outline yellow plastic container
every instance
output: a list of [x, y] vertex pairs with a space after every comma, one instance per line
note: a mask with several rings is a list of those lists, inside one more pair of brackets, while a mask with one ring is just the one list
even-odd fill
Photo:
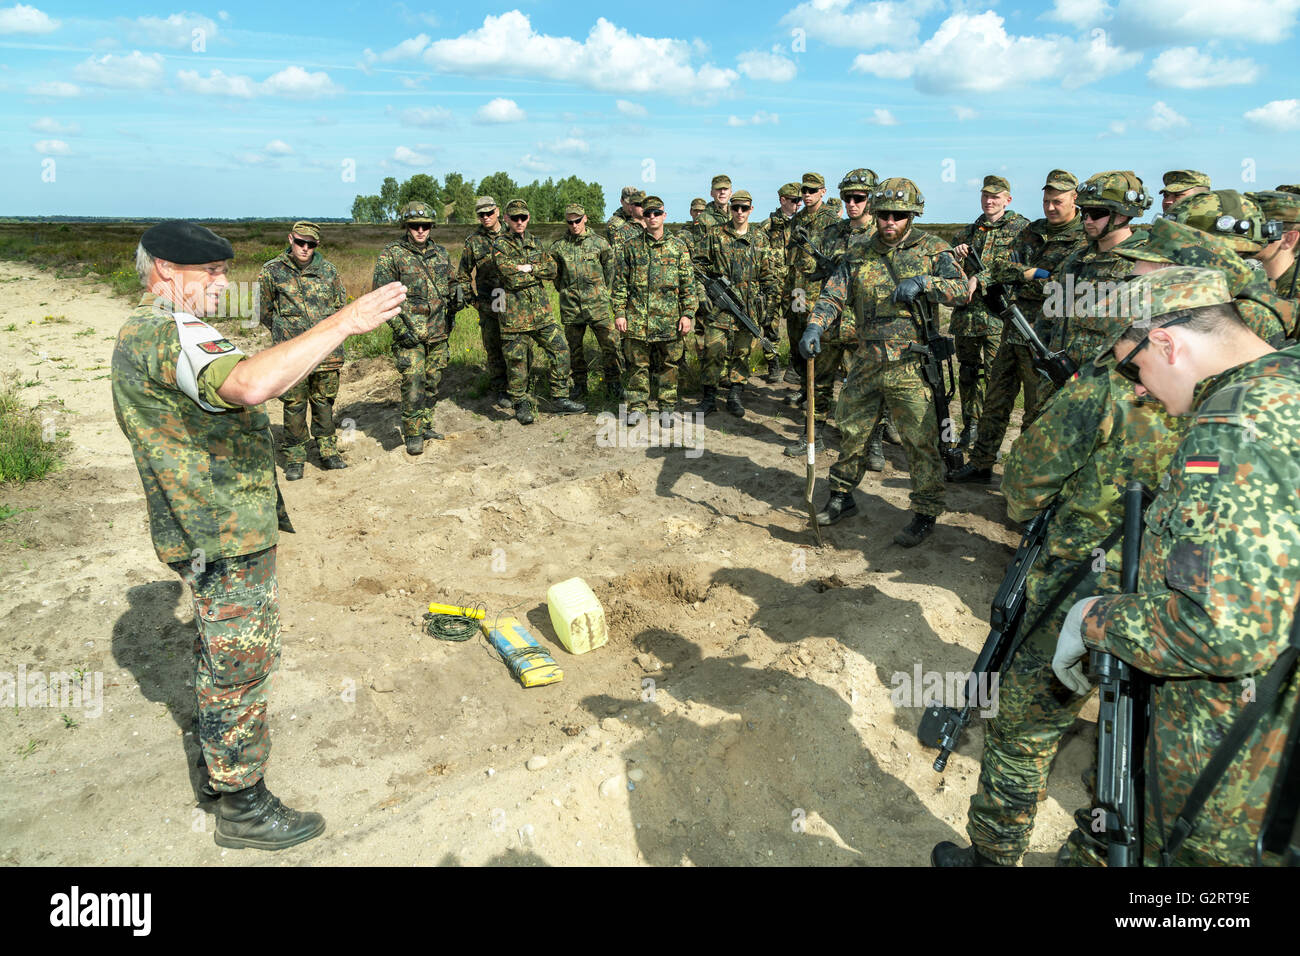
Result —
[[568, 651], [575, 654], [582, 654], [604, 645], [608, 639], [608, 631], [603, 608], [589, 586], [583, 579], [576, 577], [551, 586], [547, 593], [548, 606], [551, 622], [561, 642]]

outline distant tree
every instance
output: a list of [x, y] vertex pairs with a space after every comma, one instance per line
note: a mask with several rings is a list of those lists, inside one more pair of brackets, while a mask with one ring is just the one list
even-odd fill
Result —
[[352, 206], [351, 214], [353, 222], [364, 223], [381, 223], [387, 221], [383, 201], [379, 195], [357, 195]]
[[477, 220], [474, 209], [476, 194], [473, 180], [466, 180], [458, 171], [446, 174], [442, 190], [442, 198], [444, 205], [453, 207], [448, 220], [460, 223], [472, 223]]
[[386, 177], [383, 182], [380, 192], [383, 208], [386, 218], [390, 220], [395, 219], [398, 207], [399, 183], [395, 177]]
[[495, 172], [486, 177], [479, 182], [476, 195], [490, 195], [498, 202], [504, 211], [504, 205], [519, 194], [519, 186], [504, 172]]
[[408, 203], [414, 201], [422, 201], [437, 209], [441, 208], [442, 201], [439, 187], [436, 181], [428, 174], [421, 173], [414, 175], [401, 184], [398, 191], [397, 200], [398, 211]]

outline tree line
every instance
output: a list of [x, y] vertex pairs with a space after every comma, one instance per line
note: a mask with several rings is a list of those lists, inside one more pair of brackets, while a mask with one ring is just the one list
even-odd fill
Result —
[[410, 201], [424, 201], [439, 212], [439, 222], [476, 223], [475, 202], [477, 195], [491, 195], [502, 208], [512, 199], [521, 198], [527, 201], [533, 220], [548, 222], [562, 222], [564, 207], [571, 203], [581, 204], [592, 222], [604, 221], [604, 198], [602, 185], [571, 176], [557, 181], [549, 177], [543, 182], [536, 180], [527, 185], [519, 185], [504, 172], [491, 173], [476, 184], [459, 173], [447, 173], [442, 183], [429, 174], [419, 173], [400, 183], [393, 177], [385, 178], [377, 195], [356, 195], [351, 210], [352, 221], [359, 223], [382, 223], [396, 220], [400, 209]]

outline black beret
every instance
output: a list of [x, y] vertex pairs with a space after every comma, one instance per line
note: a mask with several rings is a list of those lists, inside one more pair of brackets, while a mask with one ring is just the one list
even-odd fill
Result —
[[147, 252], [156, 258], [181, 265], [193, 265], [225, 260], [234, 259], [234, 251], [230, 242], [205, 227], [186, 221], [174, 220], [160, 223], [147, 230], [141, 238], [141, 243]]

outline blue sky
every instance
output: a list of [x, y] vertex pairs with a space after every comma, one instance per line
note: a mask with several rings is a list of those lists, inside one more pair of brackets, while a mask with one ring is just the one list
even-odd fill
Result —
[[376, 192], [383, 177], [458, 171], [476, 180], [500, 168], [519, 181], [572, 174], [604, 184], [610, 212], [620, 186], [632, 182], [662, 196], [676, 220], [718, 171], [755, 194], [762, 213], [775, 206], [775, 189], [809, 169], [822, 173], [832, 188], [845, 171], [860, 166], [915, 180], [927, 196], [926, 220], [974, 219], [982, 176], [995, 171], [1012, 182], [1015, 207], [1034, 219], [1046, 171], [1062, 166], [1082, 177], [1109, 168], [1135, 169], [1154, 192], [1165, 169], [1192, 167], [1208, 172], [1220, 188], [1259, 189], [1300, 180], [1300, 91], [1294, 78], [1300, 0], [1059, 0], [1037, 3], [822, 0], [703, 4], [505, 3], [491, 6], [374, 2], [294, 4], [227, 2], [208, 7], [47, 3], [6, 5], [0, 2], [0, 214], [67, 214], [175, 217], [347, 216], [355, 194]]

